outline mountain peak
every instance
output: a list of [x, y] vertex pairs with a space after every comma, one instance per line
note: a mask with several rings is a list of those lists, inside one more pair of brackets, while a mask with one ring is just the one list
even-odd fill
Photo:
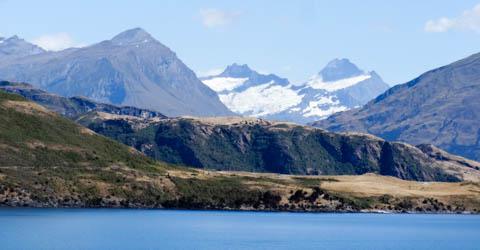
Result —
[[249, 77], [254, 71], [246, 64], [240, 64], [234, 63], [231, 65], [227, 66], [225, 70], [220, 74], [220, 76], [231, 77], [237, 77], [235, 78], [244, 77]]
[[324, 81], [334, 81], [342, 79], [357, 76], [365, 73], [358, 68], [355, 64], [351, 63], [349, 59], [344, 58], [340, 59], [337, 58], [331, 61], [320, 71], [320, 75]]
[[28, 42], [23, 39], [19, 38], [18, 36], [14, 35], [14, 36], [7, 38], [0, 37], [0, 56], [21, 57], [23, 56], [39, 54], [46, 51], [38, 46]]
[[111, 41], [117, 45], [124, 45], [149, 42], [155, 40], [150, 34], [141, 28], [133, 28], [120, 33], [111, 39]]
[[17, 43], [28, 43], [25, 40], [20, 38], [16, 35], [6, 38], [4, 37], [0, 37], [0, 41], [2, 41], [4, 43], [8, 43], [12, 44]]
[[[232, 114], [218, 98], [212, 90], [200, 82], [192, 70], [185, 65], [171, 50], [142, 29], [136, 28], [121, 33], [111, 39], [79, 49], [73, 49], [68, 52], [49, 52], [41, 56], [29, 57], [33, 54], [27, 47], [9, 46], [7, 42], [0, 44], [0, 78], [6, 78], [22, 82], [27, 81], [54, 93], [66, 96], [85, 96], [98, 101], [157, 110], [170, 116], [190, 115], [195, 116], [205, 116], [228, 115]], [[16, 59], [22, 55], [21, 61]]]
[[7, 39], [8, 40], [14, 41], [17, 40], [24, 40], [22, 39], [21, 39], [16, 35], [13, 36]]

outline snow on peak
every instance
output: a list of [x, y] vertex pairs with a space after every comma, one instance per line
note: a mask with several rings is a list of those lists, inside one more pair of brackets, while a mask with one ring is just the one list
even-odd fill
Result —
[[348, 109], [346, 106], [341, 105], [341, 103], [336, 99], [332, 96], [323, 96], [318, 99], [313, 101], [309, 102], [307, 107], [302, 110], [303, 116], [308, 117], [312, 117], [314, 116], [319, 118], [320, 119], [325, 118], [330, 115], [334, 113], [344, 111]]
[[305, 84], [308, 86], [315, 89], [322, 89], [331, 92], [350, 87], [368, 79], [371, 78], [371, 74], [363, 74], [361, 75], [333, 81], [324, 81], [322, 77], [318, 75], [314, 77], [313, 77]]
[[[232, 111], [241, 115], [301, 123], [305, 123], [323, 119], [334, 113], [347, 110], [356, 106], [364, 104], [364, 100], [358, 98], [358, 92], [366, 90], [364, 99], [369, 100], [379, 94], [376, 90], [369, 91], [376, 83], [376, 76], [374, 72], [367, 73], [359, 69], [347, 59], [337, 59], [330, 62], [320, 73], [301, 85], [293, 85], [287, 79], [279, 77], [273, 74], [265, 75], [252, 70], [245, 64], [233, 64], [229, 66], [219, 75], [206, 77], [201, 81], [217, 93], [221, 101]], [[356, 88], [354, 92], [349, 92], [351, 87], [372, 78], [372, 80]]]
[[257, 117], [278, 113], [301, 103], [303, 97], [289, 87], [277, 85], [272, 82], [251, 87], [241, 92], [233, 92], [219, 95], [221, 101], [230, 109], [235, 112], [246, 115]]
[[209, 87], [213, 90], [217, 92], [230, 91], [244, 84], [248, 79], [249, 78], [244, 78], [224, 77], [214, 77], [214, 78], [203, 80], [203, 83]]
[[239, 65], [241, 64], [234, 63], [234, 64], [227, 66], [225, 70], [221, 73], [217, 75], [200, 78], [204, 84], [208, 86], [216, 92], [241, 91], [250, 87], [264, 84], [269, 83], [273, 83], [277, 85], [285, 86], [290, 84], [286, 78], [281, 78], [273, 74], [261, 74], [253, 70], [246, 64]]

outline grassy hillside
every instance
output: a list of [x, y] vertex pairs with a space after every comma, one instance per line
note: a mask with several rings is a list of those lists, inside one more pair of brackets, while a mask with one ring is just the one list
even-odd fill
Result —
[[66, 119], [59, 116], [34, 103], [27, 101], [19, 96], [0, 92], [0, 161], [3, 166], [30, 167], [78, 167], [82, 166], [99, 167], [105, 167], [113, 164], [117, 164], [135, 168], [153, 165], [153, 161], [133, 149], [96, 134], [89, 130], [79, 126]]
[[0, 206], [58, 207], [119, 207], [152, 208], [221, 209], [300, 211], [372, 211], [376, 210], [434, 212], [478, 212], [480, 208], [480, 184], [472, 182], [448, 183], [420, 183], [373, 175], [355, 176], [295, 176], [271, 174], [257, 174], [242, 172], [215, 172], [186, 168], [153, 161], [133, 149], [94, 133], [82, 127], [16, 95], [0, 92]]
[[471, 182], [449, 183], [406, 181], [391, 177], [380, 176], [371, 174], [358, 176], [299, 176], [268, 174], [256, 174], [244, 172], [213, 172], [201, 170], [167, 168], [160, 171], [147, 171], [118, 167], [110, 167], [98, 169], [86, 168], [74, 169], [70, 168], [24, 169], [2, 167], [0, 174], [0, 204], [6, 206], [58, 207], [112, 207], [206, 209], [241, 210], [306, 211], [325, 211], [349, 212], [370, 211], [413, 212], [465, 212], [478, 213], [480, 209], [480, 184]]
[[429, 146], [415, 147], [405, 144], [385, 141], [375, 137], [363, 134], [339, 134], [292, 124], [271, 122], [263, 120], [233, 117], [225, 118], [168, 118], [156, 112], [130, 107], [120, 107], [94, 102], [85, 98], [66, 98], [37, 89], [27, 84], [1, 81], [0, 88], [8, 92], [19, 94], [53, 111], [78, 122], [98, 133], [133, 147], [154, 159], [166, 162], [180, 164], [206, 169], [316, 175], [329, 174], [355, 174], [373, 173], [398, 177], [403, 179], [427, 181], [452, 181], [480, 179], [480, 163], [470, 162]]

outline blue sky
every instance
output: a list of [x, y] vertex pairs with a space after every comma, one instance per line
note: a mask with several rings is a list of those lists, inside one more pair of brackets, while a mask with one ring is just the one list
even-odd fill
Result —
[[76, 45], [86, 45], [105, 40], [124, 30], [135, 27], [142, 27], [174, 51], [191, 68], [200, 74], [218, 70], [233, 62], [245, 63], [262, 72], [270, 72], [288, 78], [293, 82], [301, 82], [317, 72], [332, 58], [348, 58], [365, 70], [375, 70], [390, 84], [403, 83], [430, 69], [449, 63], [480, 51], [480, 5], [480, 1], [459, 0], [455, 1], [383, 1], [377, 0], [347, 1], [140, 1], [105, 0], [101, 1], [60, 1], [46, 0], [40, 1], [0, 0], [0, 7], [3, 24], [0, 28], [0, 35], [5, 36], [18, 35], [27, 40], [36, 42], [53, 49]]

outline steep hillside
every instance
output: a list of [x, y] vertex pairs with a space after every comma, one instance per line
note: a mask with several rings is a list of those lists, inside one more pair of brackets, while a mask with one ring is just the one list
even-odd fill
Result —
[[136, 28], [121, 33], [109, 40], [81, 48], [74, 48], [56, 52], [41, 53], [20, 57], [9, 57], [0, 61], [0, 79], [19, 82], [28, 82], [41, 89], [67, 97], [76, 96], [84, 96], [97, 101], [120, 105], [125, 105], [154, 110], [169, 116], [188, 115], [204, 116], [227, 115], [232, 113], [220, 102], [216, 93], [202, 83], [190, 69], [178, 58], [174, 52], [156, 40], [149, 34], [140, 28]]
[[80, 118], [78, 122], [97, 132], [132, 146], [156, 159], [172, 163], [183, 164], [200, 168], [220, 170], [239, 171], [269, 172], [287, 174], [299, 174], [320, 175], [377, 173], [409, 180], [435, 181], [455, 181], [478, 177], [480, 164], [469, 165], [458, 161], [450, 161], [428, 155], [420, 149], [403, 143], [389, 142], [366, 134], [337, 134], [318, 129], [291, 124], [273, 122], [252, 118], [180, 118], [149, 121], [110, 115], [99, 112], [93, 112]]
[[355, 131], [371, 133], [389, 140], [397, 140], [415, 144], [431, 143], [451, 153], [459, 155], [476, 160], [480, 160], [480, 108], [480, 54], [476, 54], [469, 57], [453, 63], [449, 65], [432, 70], [407, 83], [393, 87], [361, 108], [336, 114], [327, 119], [313, 123], [313, 126], [321, 127], [333, 131]]
[[233, 172], [215, 172], [176, 167], [151, 160], [134, 150], [90, 131], [17, 95], [8, 94], [0, 91], [0, 206], [59, 207], [117, 207], [150, 208], [217, 209], [295, 211], [374, 211], [383, 210], [395, 212], [480, 212], [480, 189], [477, 183], [470, 182], [454, 183], [418, 183], [373, 175], [315, 177]]
[[221, 101], [234, 112], [245, 116], [260, 117], [272, 120], [285, 121], [304, 123], [322, 119], [333, 113], [350, 109], [366, 103], [387, 89], [388, 85], [374, 72], [365, 72], [361, 70], [347, 59], [335, 59], [317, 74], [305, 83], [298, 85], [291, 84], [287, 79], [279, 77], [273, 74], [261, 74], [251, 69], [246, 65], [233, 64], [229, 66], [219, 75], [202, 78], [203, 82], [218, 93]]
[[155, 163], [137, 151], [112, 140], [96, 134], [92, 131], [82, 127], [56, 114], [37, 104], [27, 101], [22, 97], [0, 91], [0, 166], [29, 167], [106, 167], [112, 165], [135, 167], [146, 167]]

